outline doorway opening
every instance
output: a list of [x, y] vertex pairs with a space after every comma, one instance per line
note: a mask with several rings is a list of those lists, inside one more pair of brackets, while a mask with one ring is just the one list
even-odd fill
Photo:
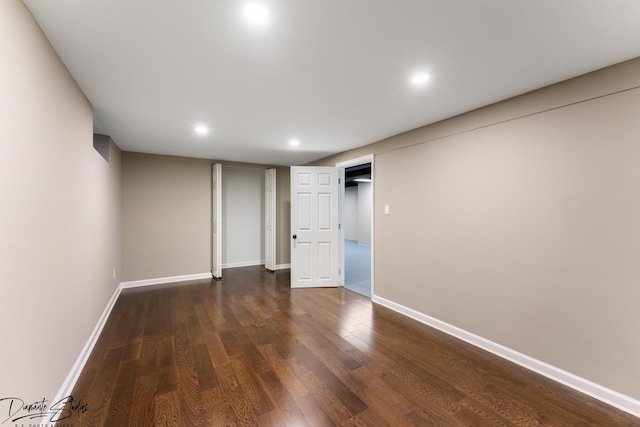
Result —
[[212, 167], [212, 276], [221, 279], [224, 269], [260, 265], [275, 270], [275, 223], [276, 219], [275, 206], [275, 169], [269, 169], [260, 165], [250, 166], [216, 163]]
[[344, 242], [344, 287], [371, 299], [373, 291], [373, 282], [372, 278], [373, 266], [373, 235], [372, 231], [373, 213], [373, 184], [372, 161], [369, 157], [362, 159], [358, 159], [345, 165], [344, 182], [343, 214]]

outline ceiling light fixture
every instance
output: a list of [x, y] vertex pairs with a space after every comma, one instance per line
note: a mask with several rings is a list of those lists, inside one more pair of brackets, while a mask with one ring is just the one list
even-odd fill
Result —
[[360, 178], [356, 178], [358, 179], [354, 179], [354, 182], [371, 183], [372, 181], [372, 179]]
[[194, 132], [198, 135], [207, 135], [209, 132], [209, 130], [206, 126], [202, 125], [198, 125], [194, 127]]
[[415, 86], [423, 86], [430, 81], [430, 77], [428, 74], [424, 73], [418, 73], [413, 75], [411, 79], [411, 83]]
[[295, 147], [299, 146], [300, 143], [299, 142], [297, 139], [292, 139], [289, 141], [289, 145], [293, 147]]
[[269, 20], [270, 16], [269, 11], [264, 5], [260, 3], [253, 2], [245, 4], [243, 11], [243, 15], [246, 20], [251, 23], [257, 25], [262, 25], [266, 24]]

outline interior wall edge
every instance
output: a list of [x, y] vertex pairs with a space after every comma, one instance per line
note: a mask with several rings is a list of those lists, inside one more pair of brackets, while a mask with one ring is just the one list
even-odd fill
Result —
[[366, 145], [342, 152], [308, 163], [309, 166], [314, 165], [318, 166], [339, 164], [354, 158], [371, 154], [375, 156], [398, 149], [427, 143], [448, 137], [555, 109], [634, 89], [640, 87], [640, 57], [629, 60], [563, 81], [460, 114], [456, 116], [397, 134]]

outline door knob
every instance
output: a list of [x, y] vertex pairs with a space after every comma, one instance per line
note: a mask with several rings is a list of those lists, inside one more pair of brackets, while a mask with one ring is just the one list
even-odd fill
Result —
[[294, 238], [292, 239], [296, 239], [297, 237], [297, 236], [295, 233], [292, 237]]

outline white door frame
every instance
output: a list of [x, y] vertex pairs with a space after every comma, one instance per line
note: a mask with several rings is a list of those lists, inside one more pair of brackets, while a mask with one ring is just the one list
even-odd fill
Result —
[[[375, 218], [375, 202], [374, 155], [371, 154], [370, 154], [338, 163], [334, 166], [341, 168], [343, 178], [344, 176], [344, 170], [349, 167], [370, 163], [371, 167], [372, 187], [371, 186], [372, 195], [371, 218], [371, 228], [370, 232], [371, 238], [371, 295], [373, 299], [375, 293], [374, 266], [374, 254], [375, 232], [374, 234], [375, 224], [374, 222]], [[341, 255], [341, 267], [343, 284], [344, 286], [345, 268], [344, 243], [344, 229], [342, 229], [341, 240], [341, 246], [343, 249]], [[345, 201], [344, 200], [344, 187], [345, 181], [342, 182], [340, 196], [340, 219], [341, 223], [344, 223], [344, 213], [343, 209]]]
[[212, 198], [212, 243], [211, 254], [212, 258], [211, 267], [212, 276], [215, 278], [222, 278], [222, 180], [222, 163], [216, 163], [211, 166], [212, 173], [211, 180], [212, 186], [211, 190]]
[[277, 238], [276, 217], [277, 213], [276, 204], [276, 168], [270, 168], [265, 171], [265, 187], [264, 191], [265, 201], [265, 209], [264, 240], [265, 246], [264, 250], [265, 256], [265, 267], [267, 270], [274, 271], [277, 269], [276, 256], [276, 244]]

